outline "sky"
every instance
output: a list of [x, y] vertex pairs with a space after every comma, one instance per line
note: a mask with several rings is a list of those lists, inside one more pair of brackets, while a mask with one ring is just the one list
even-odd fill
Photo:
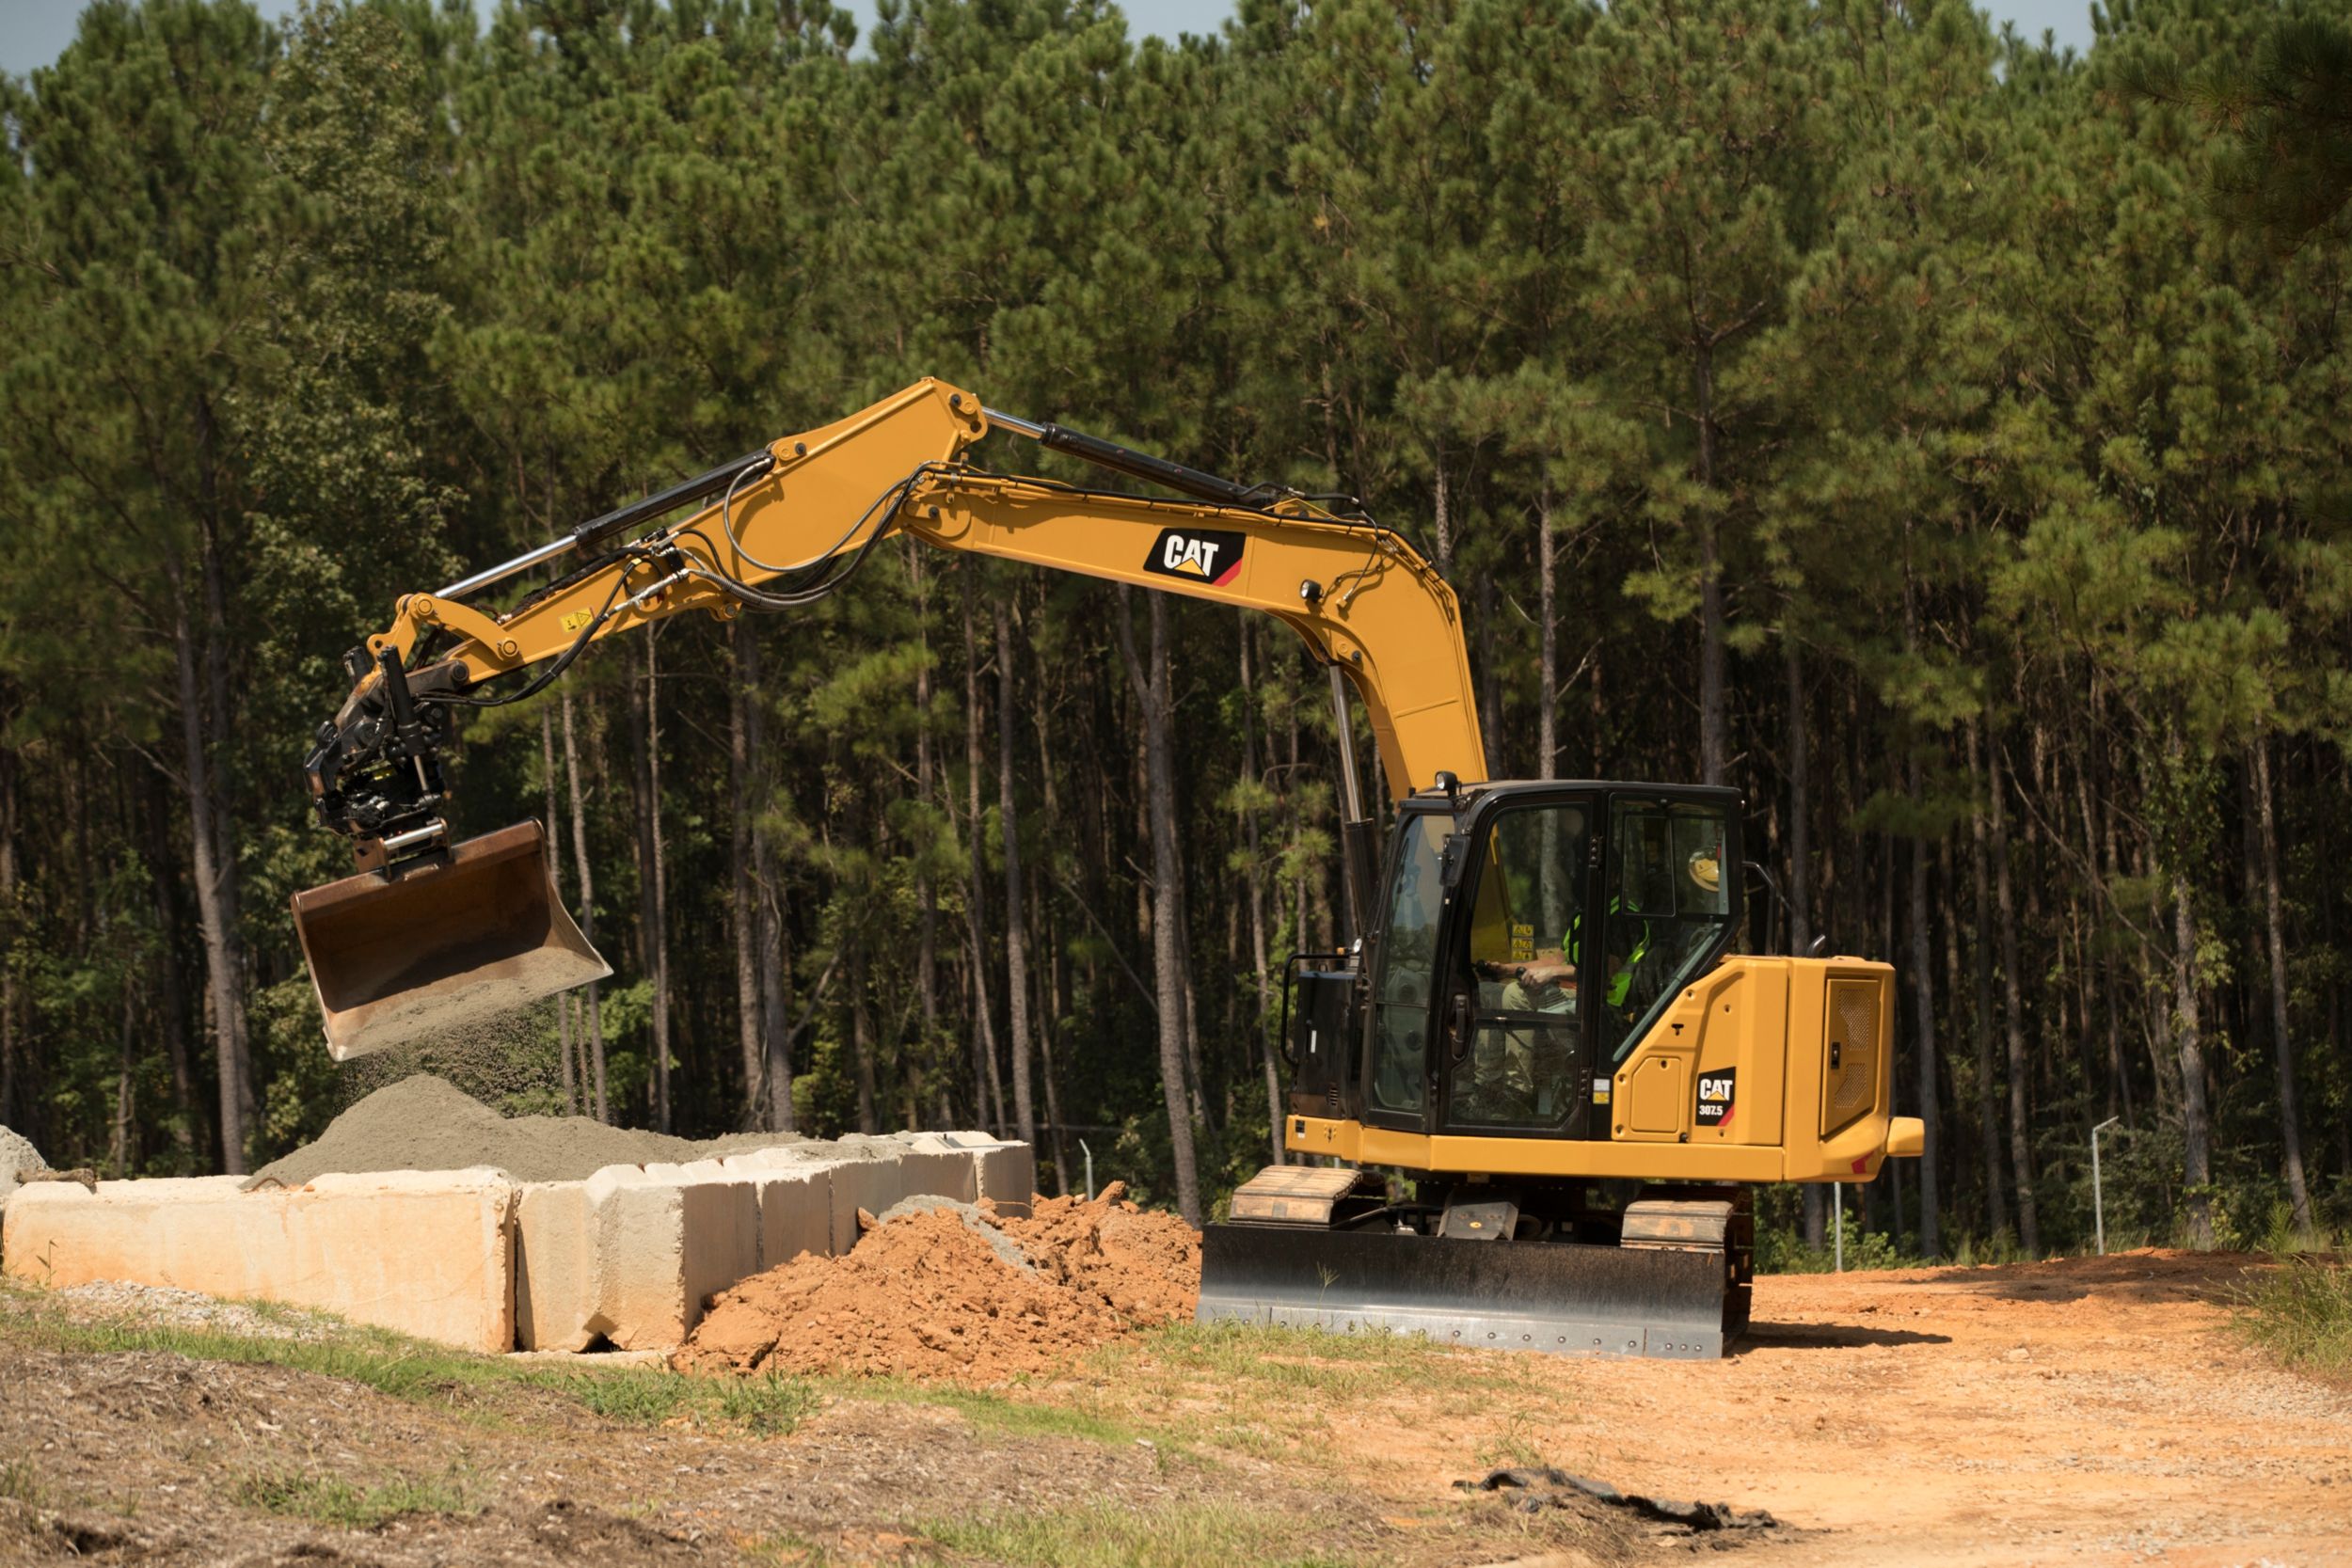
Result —
[[[52, 62], [71, 40], [83, 0], [0, 0], [0, 71], [22, 73]], [[1979, 0], [1996, 19], [2015, 22], [2024, 34], [2036, 39], [2045, 30], [2054, 32], [2059, 43], [2086, 51], [2090, 44], [2090, 0]], [[1233, 13], [1232, 0], [1121, 0], [1134, 33], [1171, 37], [1184, 32], [1209, 34]], [[294, 0], [257, 0], [263, 13], [281, 16], [294, 9]], [[852, 8], [865, 20], [873, 15], [870, 0], [851, 0]], [[491, 0], [476, 0], [486, 10]]]

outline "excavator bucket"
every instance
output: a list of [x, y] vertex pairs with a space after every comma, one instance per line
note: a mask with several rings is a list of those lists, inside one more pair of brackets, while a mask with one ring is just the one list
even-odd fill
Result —
[[564, 911], [552, 882], [545, 833], [537, 822], [527, 821], [385, 871], [363, 873], [294, 895], [293, 913], [323, 1013], [330, 1055], [344, 1060], [454, 1030], [613, 973]]

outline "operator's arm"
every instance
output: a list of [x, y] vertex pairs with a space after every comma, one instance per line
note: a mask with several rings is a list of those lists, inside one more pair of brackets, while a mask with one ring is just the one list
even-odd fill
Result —
[[[1375, 525], [1323, 516], [1303, 499], [1254, 490], [1051, 426], [989, 414], [972, 395], [927, 379], [842, 421], [774, 443], [747, 460], [584, 526], [579, 534], [436, 594], [404, 595], [391, 626], [346, 657], [355, 688], [334, 721], [322, 726], [307, 768], [321, 820], [354, 838], [363, 865], [440, 842], [446, 792], [437, 759], [453, 706], [510, 702], [544, 687], [595, 640], [688, 610], [706, 610], [717, 618], [807, 604], [838, 587], [883, 534], [901, 530], [928, 543], [1264, 610], [1292, 625], [1322, 661], [1346, 670], [1367, 705], [1392, 792], [1428, 785], [1442, 768], [1470, 783], [1484, 777], [1483, 753], [1454, 593], [1406, 541]], [[993, 424], [1102, 465], [1213, 499], [1161, 500], [972, 471], [957, 461]], [[499, 615], [465, 601], [504, 576], [578, 549], [579, 565]], [[658, 509], [719, 496], [686, 520], [623, 541]], [[446, 640], [419, 662], [420, 650], [436, 636]]]

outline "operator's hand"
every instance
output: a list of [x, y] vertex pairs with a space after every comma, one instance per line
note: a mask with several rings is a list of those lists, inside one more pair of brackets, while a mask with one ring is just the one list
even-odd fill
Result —
[[1550, 953], [1519, 966], [1519, 976], [1524, 983], [1534, 986], [1551, 985], [1569, 990], [1574, 990], [1574, 969], [1558, 953]]

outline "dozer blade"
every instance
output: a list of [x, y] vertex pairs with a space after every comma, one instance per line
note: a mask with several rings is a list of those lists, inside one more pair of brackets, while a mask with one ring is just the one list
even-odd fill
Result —
[[321, 1006], [330, 1055], [342, 1061], [467, 1025], [613, 973], [582, 935], [555, 894], [542, 827], [527, 821], [386, 871], [367, 872], [294, 895], [292, 911]]
[[1327, 1230], [1287, 1226], [1211, 1225], [1203, 1230], [1199, 1321], [1238, 1320], [1354, 1332], [1381, 1329], [1422, 1334], [1440, 1343], [1610, 1356], [1717, 1358], [1725, 1350], [1726, 1265], [1721, 1253], [1550, 1243], [1461, 1240], [1376, 1229]]

